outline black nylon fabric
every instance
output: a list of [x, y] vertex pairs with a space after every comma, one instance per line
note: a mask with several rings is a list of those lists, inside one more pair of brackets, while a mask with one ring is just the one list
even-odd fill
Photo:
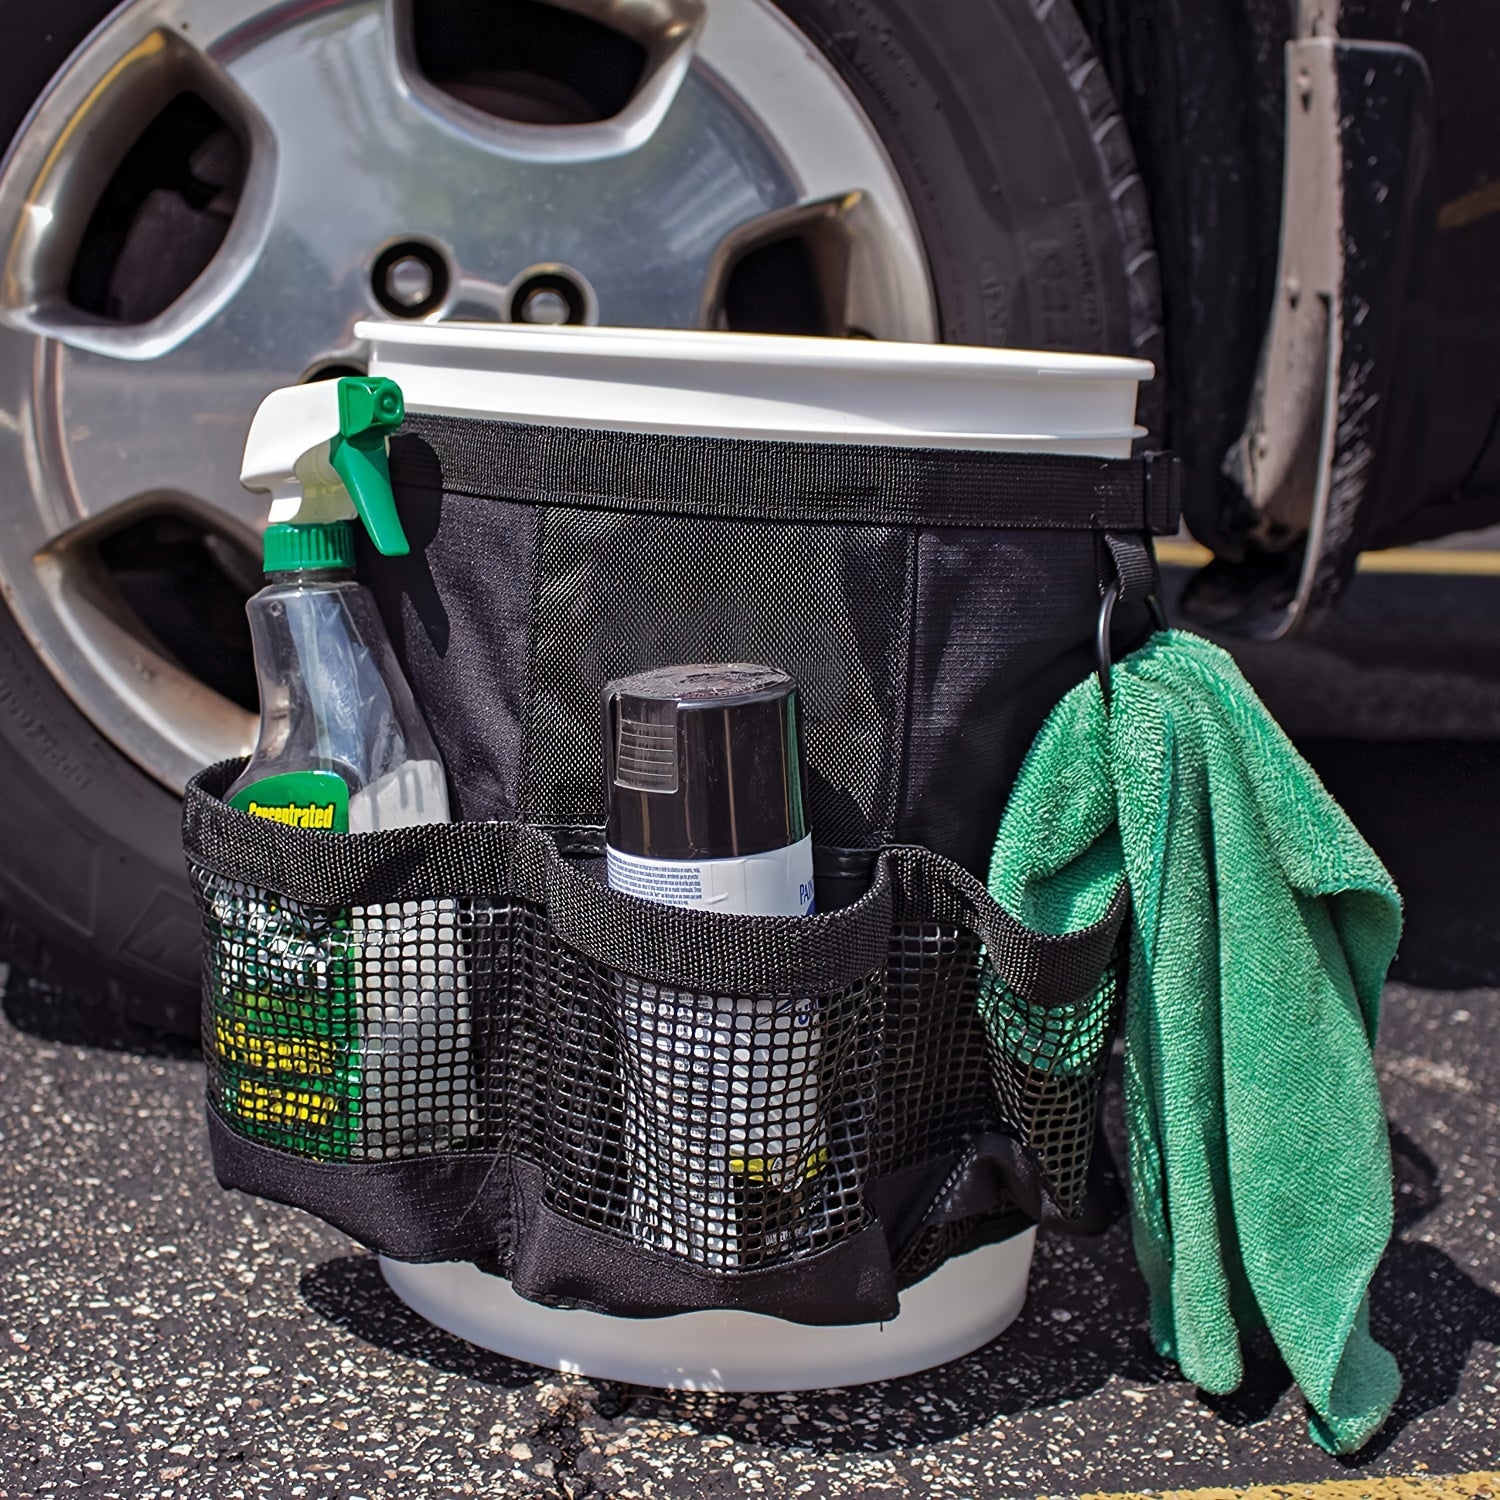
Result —
[[1113, 581], [1118, 584], [1118, 602], [1127, 603], [1142, 601], [1156, 593], [1159, 587], [1159, 579], [1154, 555], [1144, 539], [1138, 536], [1124, 536], [1113, 533], [1104, 533], [1103, 543], [1110, 559], [1110, 570], [1114, 576]]
[[1123, 890], [1097, 928], [1060, 938], [1030, 932], [1000, 909], [968, 872], [920, 847], [880, 851], [867, 890], [849, 906], [808, 919], [736, 917], [644, 903], [605, 888], [543, 832], [518, 824], [452, 824], [347, 836], [294, 829], [234, 811], [218, 799], [241, 767], [229, 762], [197, 778], [185, 796], [184, 843], [204, 920], [211, 1141], [221, 1182], [308, 1209], [398, 1259], [477, 1259], [537, 1301], [644, 1317], [708, 1306], [757, 1310], [810, 1323], [865, 1322], [894, 1315], [898, 1290], [958, 1252], [1040, 1220], [1088, 1230], [1108, 1208], [1093, 1155], [1097, 1093], [1122, 993]]
[[548, 506], [748, 520], [864, 526], [1103, 530], [1173, 534], [1180, 518], [1179, 461], [1169, 453], [1117, 460], [1070, 455], [656, 434], [503, 422], [412, 413], [390, 448], [396, 482], [431, 484], [435, 460], [444, 490], [484, 498], [502, 497]]
[[[600, 694], [608, 679], [689, 660], [761, 660], [793, 673], [802, 688], [811, 818], [819, 843], [853, 849], [920, 843], [982, 875], [1011, 781], [1048, 708], [1091, 668], [1103, 531], [1141, 536], [1176, 527], [1176, 465], [1168, 456], [1121, 459], [644, 435], [415, 415], [392, 442], [392, 474], [414, 549], [409, 558], [379, 558], [364, 543], [360, 561], [445, 760], [455, 817], [513, 819], [556, 830], [598, 829], [603, 823]], [[1129, 602], [1118, 611], [1122, 634], [1144, 625], [1144, 612]]]
[[1056, 1003], [1074, 1003], [1090, 994], [1115, 947], [1129, 899], [1123, 885], [1106, 916], [1092, 927], [1059, 936], [1031, 932], [1002, 909], [967, 871], [921, 847], [888, 848], [876, 856], [869, 885], [855, 903], [810, 918], [729, 916], [647, 902], [607, 887], [559, 854], [557, 842], [543, 831], [515, 823], [451, 823], [352, 835], [291, 828], [239, 812], [220, 799], [245, 765], [238, 760], [221, 762], [193, 779], [184, 795], [184, 841], [192, 866], [246, 884], [263, 886], [294, 902], [317, 909], [509, 894], [548, 911], [553, 928], [567, 943], [596, 961], [663, 984], [722, 988], [745, 994], [837, 986], [866, 974], [884, 958], [899, 889], [910, 907], [976, 933], [1002, 982], [1020, 991], [1044, 990]]
[[697, 660], [771, 661], [796, 678], [803, 703], [811, 817], [820, 839], [839, 845], [878, 843], [875, 832], [896, 827], [898, 774], [909, 700], [907, 677], [913, 612], [912, 533], [892, 528], [820, 525], [768, 526], [765, 522], [697, 517], [664, 518], [644, 514], [557, 509], [546, 512], [538, 542], [528, 729], [522, 763], [520, 816], [543, 826], [592, 825], [601, 821], [600, 696], [603, 683], [648, 665]]

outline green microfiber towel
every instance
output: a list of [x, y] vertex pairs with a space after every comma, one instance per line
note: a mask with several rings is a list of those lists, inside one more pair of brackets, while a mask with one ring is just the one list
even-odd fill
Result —
[[1333, 1453], [1357, 1450], [1384, 1422], [1400, 1389], [1395, 1360], [1369, 1335], [1367, 1288], [1393, 1228], [1389, 1140], [1372, 1060], [1381, 988], [1400, 935], [1401, 903], [1388, 874], [1222, 650], [1186, 632], [1166, 631], [1114, 667], [1110, 710], [1093, 677], [1072, 691], [1051, 714], [1024, 762], [999, 833], [989, 878], [992, 895], [1020, 920], [1058, 934], [1098, 919], [1122, 875], [1132, 890], [1133, 926], [1125, 1025], [1125, 1105], [1134, 1246], [1150, 1291], [1153, 1340], [1198, 1386], [1220, 1394], [1243, 1379], [1241, 1334], [1265, 1325], [1312, 1408], [1311, 1435]]

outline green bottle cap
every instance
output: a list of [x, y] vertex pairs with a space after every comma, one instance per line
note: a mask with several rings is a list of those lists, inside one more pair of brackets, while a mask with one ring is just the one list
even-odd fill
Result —
[[264, 570], [266, 574], [310, 570], [352, 569], [354, 562], [354, 541], [352, 529], [346, 520], [320, 524], [300, 524], [280, 523], [269, 526], [264, 535]]

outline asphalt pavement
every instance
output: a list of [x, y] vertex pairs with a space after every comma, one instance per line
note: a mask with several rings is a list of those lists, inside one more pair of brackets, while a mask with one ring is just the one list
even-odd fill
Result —
[[1242, 651], [1244, 666], [1393, 869], [1408, 898], [1408, 933], [1386, 1001], [1380, 1059], [1397, 1165], [1398, 1231], [1372, 1291], [1374, 1329], [1400, 1361], [1406, 1388], [1391, 1423], [1360, 1456], [1335, 1461], [1309, 1442], [1303, 1404], [1271, 1349], [1253, 1349], [1246, 1384], [1230, 1397], [1204, 1397], [1148, 1346], [1144, 1296], [1123, 1225], [1094, 1240], [1042, 1236], [1026, 1313], [998, 1342], [929, 1374], [840, 1392], [755, 1396], [661, 1393], [545, 1373], [471, 1348], [419, 1321], [386, 1290], [372, 1256], [309, 1216], [218, 1189], [208, 1165], [202, 1115], [203, 1065], [189, 1046], [126, 1027], [12, 968], [0, 1023], [0, 1495], [410, 1497], [415, 1496], [1046, 1495], [1469, 1471], [1494, 1467], [1500, 1447], [1500, 1129], [1500, 609], [1500, 580], [1360, 577], [1345, 615], [1307, 642]]

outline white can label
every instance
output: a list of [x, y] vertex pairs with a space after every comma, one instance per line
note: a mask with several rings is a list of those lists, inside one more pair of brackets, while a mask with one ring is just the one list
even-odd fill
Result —
[[667, 860], [643, 858], [606, 847], [607, 877], [610, 887], [647, 900], [683, 907], [715, 910], [738, 915], [811, 915], [815, 910], [811, 834], [794, 845], [751, 855], [715, 860]]

